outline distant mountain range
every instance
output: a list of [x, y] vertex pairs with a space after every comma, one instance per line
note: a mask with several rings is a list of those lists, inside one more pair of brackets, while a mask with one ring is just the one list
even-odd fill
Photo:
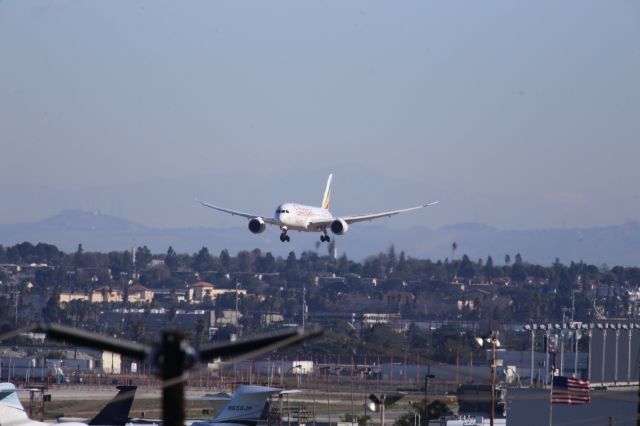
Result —
[[[564, 263], [581, 260], [598, 265], [604, 264], [634, 266], [640, 265], [640, 223], [634, 222], [614, 226], [591, 228], [522, 230], [503, 230], [477, 223], [457, 224], [434, 229], [421, 226], [398, 230], [387, 227], [387, 222], [353, 226], [345, 236], [334, 236], [340, 255], [345, 251], [350, 258], [360, 260], [395, 246], [396, 252], [405, 251], [407, 255], [422, 258], [443, 259], [452, 255], [451, 249], [453, 241], [457, 243], [456, 257], [468, 254], [473, 261], [491, 255], [496, 263], [502, 263], [506, 253], [513, 257], [520, 252], [524, 260], [532, 263], [551, 264], [557, 257]], [[132, 244], [148, 246], [154, 253], [164, 253], [170, 245], [178, 252], [193, 253], [205, 245], [214, 255], [226, 248], [233, 252], [258, 248], [263, 251], [285, 256], [291, 251], [299, 253], [305, 250], [317, 250], [325, 254], [328, 247], [326, 243], [319, 245], [319, 234], [291, 233], [291, 243], [280, 243], [278, 229], [271, 228], [259, 235], [251, 234], [247, 228], [155, 228], [110, 215], [76, 210], [68, 210], [38, 222], [0, 224], [0, 244], [7, 246], [26, 241], [51, 243], [68, 252], [75, 251], [80, 242], [86, 251], [106, 251], [130, 249]]]

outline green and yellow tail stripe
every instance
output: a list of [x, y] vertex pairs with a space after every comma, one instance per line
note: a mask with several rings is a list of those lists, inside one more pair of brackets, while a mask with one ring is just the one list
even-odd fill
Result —
[[323, 209], [329, 209], [331, 195], [332, 175], [330, 173], [327, 183], [323, 199], [322, 206]]

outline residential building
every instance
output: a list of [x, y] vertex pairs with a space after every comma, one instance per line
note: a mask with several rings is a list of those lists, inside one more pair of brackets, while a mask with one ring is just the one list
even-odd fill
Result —
[[92, 303], [115, 302], [122, 302], [123, 300], [122, 291], [115, 289], [111, 286], [106, 285], [96, 288], [91, 294], [90, 300]]

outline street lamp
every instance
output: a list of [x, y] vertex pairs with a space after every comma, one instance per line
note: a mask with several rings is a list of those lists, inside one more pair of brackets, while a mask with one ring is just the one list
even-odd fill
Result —
[[[300, 368], [300, 370], [303, 366], [298, 364], [297, 365], [293, 365], [293, 366], [286, 370], [286, 372], [282, 373], [282, 369], [281, 372], [281, 379], [280, 384], [282, 387], [283, 383], [283, 376], [289, 375], [288, 374], [288, 373], [295, 369]], [[299, 374], [298, 377], [298, 387], [300, 387], [299, 381], [300, 383]]]
[[579, 340], [581, 336], [580, 329], [581, 328], [580, 324], [572, 323], [570, 328], [573, 330], [574, 340], [575, 345], [574, 348], [574, 362], [573, 377], [576, 378], [578, 377], [578, 368], [579, 346]]
[[476, 337], [475, 340], [481, 347], [486, 343], [491, 345], [492, 350], [491, 367], [491, 396], [490, 419], [490, 426], [494, 426], [495, 410], [495, 404], [496, 370], [497, 369], [496, 362], [496, 348], [501, 345], [497, 337], [498, 331], [492, 331], [489, 336], [484, 338]]
[[531, 333], [531, 357], [530, 378], [530, 385], [533, 386], [534, 364], [534, 357], [535, 335], [535, 331], [538, 327], [537, 324], [532, 324], [530, 325], [524, 325], [524, 327], [523, 327], [525, 331], [530, 331]]
[[544, 379], [545, 387], [548, 383], [549, 376], [550, 346], [551, 328], [551, 324], [542, 324], [538, 327], [545, 332], [544, 337], [545, 337], [546, 345], [545, 369], [545, 377]]
[[381, 417], [380, 421], [382, 426], [384, 426], [385, 422], [385, 405], [392, 405], [407, 394], [403, 392], [393, 392], [389, 394], [381, 394], [379, 397], [374, 394], [370, 394], [365, 403], [365, 413], [367, 408], [368, 409], [373, 412], [377, 412], [379, 407]]
[[591, 323], [588, 326], [588, 363], [587, 380], [591, 381], [591, 377], [592, 355], [592, 342], [594, 325], [595, 324]]

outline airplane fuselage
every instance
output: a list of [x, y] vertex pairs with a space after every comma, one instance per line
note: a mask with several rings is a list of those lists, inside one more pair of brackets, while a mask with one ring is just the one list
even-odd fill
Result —
[[333, 217], [329, 210], [318, 207], [304, 205], [291, 202], [284, 203], [277, 207], [274, 217], [280, 227], [285, 227], [289, 230], [293, 230], [307, 232], [316, 232], [325, 228], [310, 225], [313, 223], [332, 221]]

